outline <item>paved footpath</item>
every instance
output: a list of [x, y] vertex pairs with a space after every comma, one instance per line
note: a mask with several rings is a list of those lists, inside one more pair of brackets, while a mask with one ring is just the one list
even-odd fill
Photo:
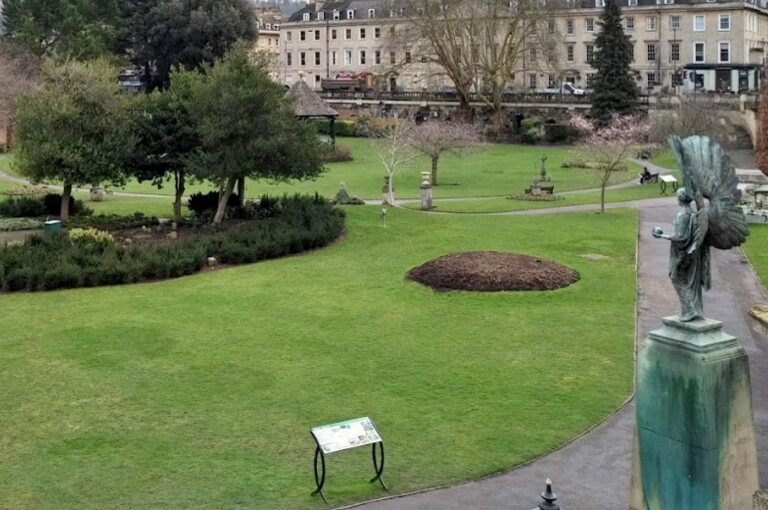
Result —
[[[532, 463], [505, 473], [465, 484], [356, 505], [367, 510], [483, 509], [530, 510], [541, 502], [538, 495], [546, 478], [553, 478], [555, 491], [563, 508], [575, 510], [624, 510], [628, 507], [634, 406], [630, 403], [594, 429], [563, 448]], [[714, 251], [713, 275], [714, 289], [705, 295], [705, 313], [710, 317], [722, 320], [726, 331], [737, 337], [750, 356], [761, 486], [768, 487], [768, 337], [759, 324], [746, 314], [754, 304], [768, 304], [768, 296], [740, 250]], [[638, 283], [637, 333], [639, 339], [660, 325], [660, 317], [677, 313], [679, 303], [667, 276], [668, 242], [651, 238], [651, 228], [659, 224], [665, 231], [672, 231], [671, 222], [676, 211], [675, 201], [666, 200], [643, 201], [640, 205]]]

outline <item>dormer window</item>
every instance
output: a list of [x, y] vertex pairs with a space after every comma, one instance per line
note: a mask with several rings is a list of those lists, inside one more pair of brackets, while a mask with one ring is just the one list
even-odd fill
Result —
[[340, 18], [340, 14], [338, 10], [334, 10], [333, 13], [333, 19], [335, 20], [339, 20]]
[[310, 21], [310, 18], [311, 14], [309, 13], [303, 13], [303, 18], [302, 16], [303, 21]]
[[325, 18], [325, 13], [322, 11], [318, 12], [317, 13], [317, 20], [319, 21], [323, 21]]
[[375, 18], [376, 10], [373, 8], [369, 9], [368, 10], [368, 17], [371, 18]]
[[355, 11], [353, 10], [348, 10], [347, 13], [347, 19], [354, 19], [355, 17]]
[[274, 30], [277, 31], [279, 31], [280, 27], [280, 24], [275, 24], [274, 26]]
[[261, 27], [261, 25], [259, 21], [257, 21], [256, 24], [256, 29], [260, 29]]
[[272, 28], [271, 29], [271, 25], [272, 24], [268, 23], [264, 25], [266, 30], [271, 30]]

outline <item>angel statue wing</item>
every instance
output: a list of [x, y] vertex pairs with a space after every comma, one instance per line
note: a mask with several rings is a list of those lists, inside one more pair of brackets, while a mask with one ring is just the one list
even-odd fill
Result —
[[[716, 141], [704, 136], [691, 136], [684, 139], [674, 136], [668, 139], [683, 178], [685, 188], [697, 205], [696, 220], [693, 226], [694, 243], [690, 249], [691, 252], [705, 244], [721, 249], [731, 249], [744, 243], [749, 232], [746, 218], [739, 204], [741, 192], [738, 188], [738, 180], [732, 167], [730, 158]], [[708, 206], [704, 199], [708, 200]]]

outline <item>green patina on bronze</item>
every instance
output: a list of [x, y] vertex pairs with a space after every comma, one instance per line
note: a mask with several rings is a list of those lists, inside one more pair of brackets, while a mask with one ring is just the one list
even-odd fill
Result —
[[641, 347], [638, 358], [637, 426], [644, 498], [648, 509], [720, 509], [720, 493], [723, 462], [730, 452], [733, 411], [743, 405], [751, 406], [749, 387], [749, 368], [746, 354], [733, 337], [724, 333], [718, 321], [698, 321], [694, 324], [681, 322], [675, 317], [665, 318], [663, 327], [651, 333]]
[[681, 207], [674, 220], [674, 234], [667, 235], [657, 226], [652, 231], [654, 237], [671, 240], [669, 275], [680, 300], [682, 310], [680, 316], [680, 321], [689, 321], [703, 318], [702, 289], [710, 289], [711, 275], [709, 248], [730, 249], [741, 245], [746, 239], [748, 232], [746, 218], [739, 204], [741, 193], [738, 189], [738, 181], [728, 156], [717, 143], [707, 137], [692, 136], [683, 140], [672, 136], [669, 141], [684, 180], [684, 186], [678, 190], [677, 195]]
[[[706, 137], [693, 136], [683, 139], [672, 137], [670, 143], [685, 183], [677, 194], [680, 208], [674, 220], [674, 232], [667, 236], [658, 226], [653, 229], [652, 236], [670, 240], [669, 276], [680, 300], [681, 315], [664, 318], [662, 327], [652, 332], [640, 346], [637, 365], [636, 420], [637, 447], [633, 480], [633, 510], [710, 510], [747, 508], [752, 492], [757, 485], [757, 474], [748, 357], [735, 338], [725, 333], [720, 322], [704, 318], [702, 292], [711, 288], [710, 247], [729, 249], [742, 245], [748, 234], [746, 219], [739, 205], [738, 181], [729, 158], [717, 143]], [[641, 493], [638, 499], [634, 495], [639, 488]]]

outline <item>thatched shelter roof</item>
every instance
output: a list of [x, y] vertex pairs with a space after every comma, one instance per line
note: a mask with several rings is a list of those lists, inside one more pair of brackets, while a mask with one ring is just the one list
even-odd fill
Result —
[[315, 117], [337, 117], [338, 113], [324, 102], [317, 93], [310, 88], [303, 79], [299, 79], [286, 94], [286, 97], [292, 98], [294, 102], [294, 109], [296, 117], [302, 118]]

